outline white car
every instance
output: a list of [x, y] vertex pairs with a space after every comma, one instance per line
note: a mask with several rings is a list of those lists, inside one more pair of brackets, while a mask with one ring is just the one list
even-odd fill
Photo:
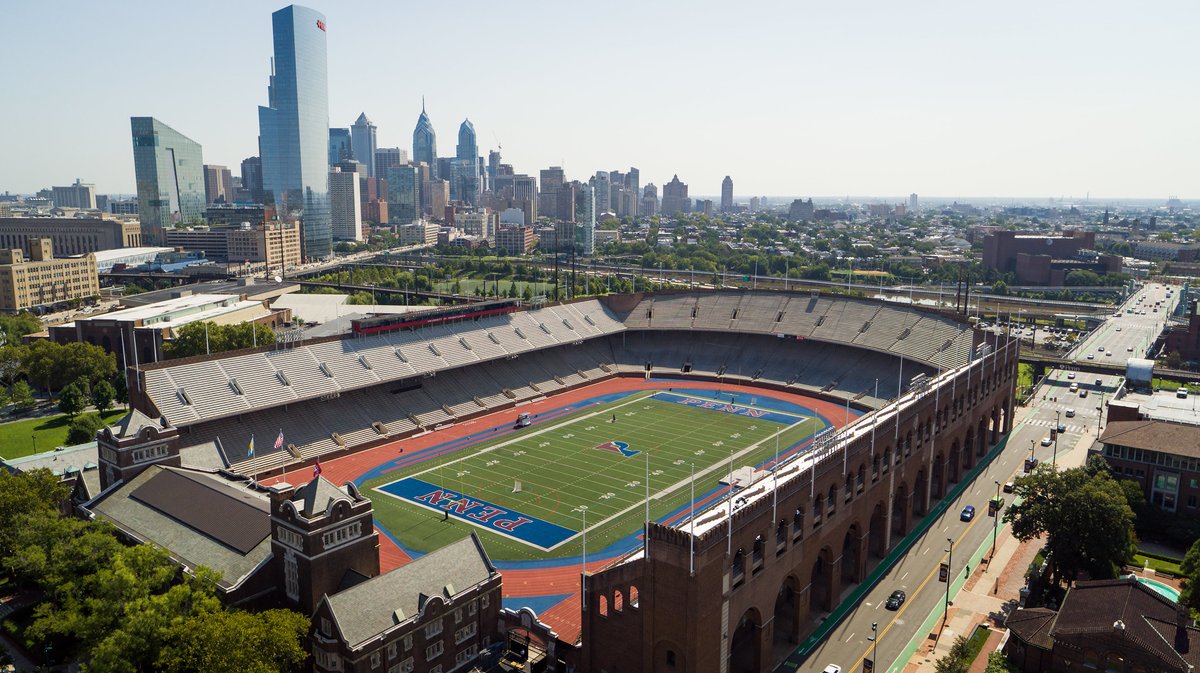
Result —
[[841, 667], [835, 664], [831, 664], [826, 666], [822, 673], [841, 673]]
[[1076, 375], [1075, 372], [1068, 372], [1067, 377], [1069, 379], [1075, 379]]
[[1052, 444], [1052, 440], [1047, 436], [1048, 437], [1043, 437], [1041, 441], [1041, 446], [1046, 447], [1050, 446]]
[[1065, 416], [1068, 418], [1073, 418], [1075, 415], [1075, 410], [1072, 408], [1068, 408], [1065, 412]]
[[1090, 353], [1088, 354], [1087, 355], [1087, 359], [1090, 360], [1094, 360], [1095, 358], [1094, 354]]
[[1128, 346], [1126, 350], [1128, 351], [1126, 352], [1133, 352], [1134, 348], [1133, 346]]

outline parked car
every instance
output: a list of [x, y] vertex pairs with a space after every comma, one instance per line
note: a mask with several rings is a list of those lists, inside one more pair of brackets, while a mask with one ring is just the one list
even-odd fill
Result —
[[902, 606], [906, 599], [906, 593], [901, 590], [896, 590], [891, 593], [886, 602], [885, 607], [889, 610], [897, 610]]
[[975, 514], [975, 509], [973, 505], [968, 505], [963, 508], [960, 514], [960, 520], [964, 522], [968, 522], [972, 520]]
[[835, 664], [831, 664], [826, 666], [822, 673], [841, 673], [841, 667]]
[[1012, 493], [1015, 488], [1015, 482], [1011, 480], [1006, 482], [1003, 486], [1003, 493]]

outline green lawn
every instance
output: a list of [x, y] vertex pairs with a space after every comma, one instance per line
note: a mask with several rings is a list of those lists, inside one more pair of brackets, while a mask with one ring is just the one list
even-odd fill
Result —
[[1164, 557], [1153, 555], [1148, 555], [1141, 553], [1136, 553], [1131, 563], [1139, 567], [1148, 567], [1153, 570], [1172, 573], [1178, 576], [1183, 574], [1180, 567], [1182, 560], [1171, 560]]
[[[440, 458], [392, 472], [365, 483], [368, 490], [407, 476], [576, 531], [582, 530], [582, 514], [576, 509], [586, 504], [588, 550], [594, 552], [640, 529], [644, 517], [646, 461], [649, 457], [651, 517], [659, 520], [689, 503], [691, 468], [695, 465], [697, 498], [710, 491], [727, 475], [731, 450], [735, 455], [734, 468], [759, 464], [774, 457], [776, 435], [784, 450], [825, 427], [820, 419], [795, 425], [650, 399], [651, 391], [601, 405], [594, 405], [566, 417], [533, 426], [492, 442], [478, 444]], [[440, 514], [376, 490], [373, 494], [376, 519], [404, 545], [424, 552], [438, 548], [475, 531], [485, 540], [490, 555], [501, 560], [539, 559], [578, 555], [583, 548], [580, 535], [547, 552], [453, 518], [447, 523]], [[610, 441], [621, 441], [640, 453], [629, 457], [595, 447]], [[514, 482], [521, 481], [521, 492], [514, 492]]]
[[[52, 449], [65, 444], [68, 431], [69, 419], [64, 415], [0, 423], [0, 458], [17, 458]], [[102, 416], [107, 423], [112, 423], [127, 412], [123, 409], [113, 409]]]

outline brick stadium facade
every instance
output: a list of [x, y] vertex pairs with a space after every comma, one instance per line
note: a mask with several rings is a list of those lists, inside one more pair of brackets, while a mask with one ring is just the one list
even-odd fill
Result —
[[690, 524], [650, 525], [646, 558], [639, 554], [588, 577], [584, 603], [581, 670], [612, 673], [631, 671], [755, 672], [772, 670], [913, 527], [947, 491], [1011, 429], [1018, 351], [1015, 341], [993, 350], [988, 342], [983, 358], [940, 376], [875, 413], [866, 416], [817, 447], [815, 471], [804, 459], [782, 469], [777, 491], [751, 486], [738, 494], [748, 500], [734, 512], [732, 536], [724, 503], [697, 515], [696, 536], [689, 535]]

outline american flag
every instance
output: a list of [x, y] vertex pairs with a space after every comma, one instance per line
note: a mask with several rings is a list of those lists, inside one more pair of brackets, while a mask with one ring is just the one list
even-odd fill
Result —
[[278, 450], [282, 448], [284, 444], [284, 437], [282, 429], [280, 429], [279, 433], [274, 443], [274, 449]]
[[313, 477], [315, 478], [319, 477], [322, 473], [322, 469], [318, 458], [313, 468]]

